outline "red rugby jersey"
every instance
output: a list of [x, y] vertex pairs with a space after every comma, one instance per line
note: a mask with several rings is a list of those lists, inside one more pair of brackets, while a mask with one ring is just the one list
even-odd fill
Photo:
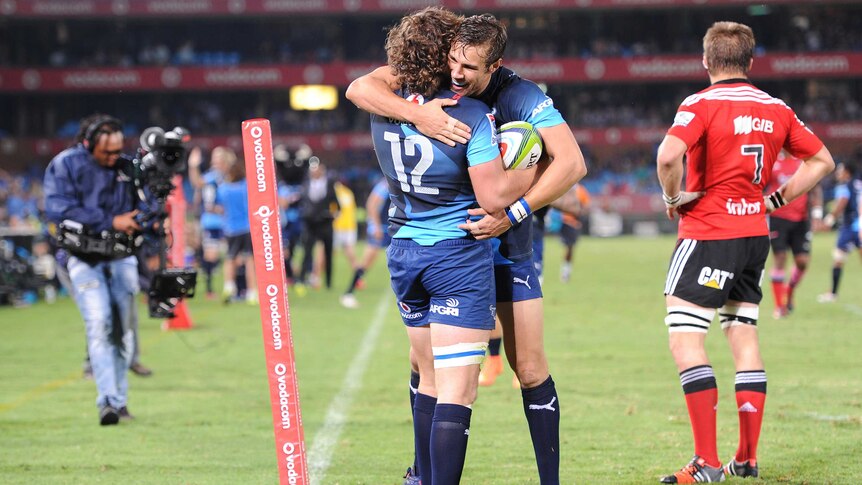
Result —
[[822, 148], [823, 144], [796, 116], [784, 102], [771, 96], [741, 78], [719, 82], [685, 99], [680, 106], [668, 134], [679, 138], [687, 144], [687, 158], [686, 191], [694, 192], [705, 191], [705, 196], [680, 209], [679, 237], [700, 240], [718, 240], [767, 235], [766, 210], [763, 200], [764, 189], [771, 179], [773, 165], [782, 147], [795, 156], [803, 159], [811, 157]]
[[[771, 193], [787, 182], [800, 166], [802, 164], [802, 160], [785, 154], [785, 152], [781, 152], [773, 166], [771, 181], [767, 187], [765, 194]], [[808, 219], [808, 193], [806, 192], [786, 205], [773, 212], [771, 216], [776, 217], [795, 222], [803, 221]]]

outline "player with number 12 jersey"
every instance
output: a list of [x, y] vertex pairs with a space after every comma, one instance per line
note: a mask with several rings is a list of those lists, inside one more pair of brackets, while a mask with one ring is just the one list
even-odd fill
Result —
[[[375, 150], [382, 170], [388, 181], [393, 206], [389, 214], [389, 232], [393, 239], [411, 239], [424, 246], [430, 246], [442, 240], [463, 238], [468, 234], [456, 226], [468, 218], [467, 209], [478, 207], [468, 172], [469, 166], [460, 161], [466, 159], [471, 167], [500, 158], [495, 126], [486, 106], [480, 102], [469, 98], [462, 98], [450, 110], [451, 114], [470, 126], [474, 134], [468, 144], [451, 147], [422, 135], [413, 126], [372, 114], [372, 133]], [[425, 103], [422, 95], [405, 95], [402, 90], [399, 94], [414, 102]], [[458, 98], [452, 91], [441, 91], [435, 97]]]
[[680, 210], [679, 239], [717, 240], [766, 235], [768, 231], [763, 193], [771, 178], [773, 164], [783, 147], [794, 156], [803, 159], [811, 158], [823, 147], [823, 143], [799, 120], [791, 108], [779, 99], [773, 97], [741, 78], [717, 82], [704, 90], [685, 99], [679, 108], [668, 134], [678, 137], [689, 146], [687, 165], [686, 192], [705, 192], [704, 196]]

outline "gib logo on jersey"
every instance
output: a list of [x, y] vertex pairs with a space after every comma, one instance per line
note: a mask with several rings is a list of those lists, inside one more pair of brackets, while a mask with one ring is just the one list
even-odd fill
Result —
[[750, 115], [743, 115], [734, 119], [734, 135], [746, 135], [755, 132], [773, 133], [774, 122], [770, 120], [754, 117]]
[[728, 198], [726, 204], [726, 208], [729, 215], [735, 215], [740, 216], [757, 214], [761, 212], [762, 205], [762, 201], [749, 202], [745, 198], [741, 198], [738, 202]]
[[723, 290], [728, 279], [733, 279], [734, 274], [720, 269], [713, 269], [709, 267], [703, 267], [698, 278], [698, 282], [700, 285], [715, 289]]
[[422, 316], [422, 312], [413, 312], [410, 306], [399, 300], [398, 304], [402, 318], [410, 320], [416, 319]]
[[430, 313], [436, 313], [440, 315], [446, 315], [458, 317], [459, 315], [459, 307], [460, 301], [454, 298], [448, 298], [445, 302], [446, 306], [433, 304], [430, 307]]

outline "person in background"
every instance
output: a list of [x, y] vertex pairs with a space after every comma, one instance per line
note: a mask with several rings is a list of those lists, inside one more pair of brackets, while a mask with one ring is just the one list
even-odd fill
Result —
[[835, 248], [833, 252], [832, 285], [830, 291], [818, 296], [818, 303], [832, 303], [837, 301], [839, 286], [843, 271], [843, 267], [848, 255], [854, 247], [862, 254], [862, 244], [860, 244], [858, 223], [859, 213], [859, 200], [862, 195], [862, 180], [859, 176], [858, 167], [855, 163], [849, 161], [840, 163], [835, 173], [838, 184], [835, 188], [834, 203], [831, 211], [825, 216], [823, 221], [826, 228], [831, 228], [840, 217], [840, 224]]
[[316, 242], [321, 242], [324, 249], [325, 277], [325, 284], [327, 289], [331, 288], [332, 280], [333, 221], [340, 209], [334, 186], [334, 180], [327, 176], [327, 169], [315, 155], [309, 159], [308, 176], [303, 185], [300, 203], [300, 207], [302, 223], [303, 259], [301, 271], [296, 283], [298, 287], [306, 285], [308, 276], [313, 266], [313, 253]]
[[388, 184], [385, 178], [377, 182], [366, 200], [366, 243], [360, 263], [355, 269], [346, 292], [341, 296], [340, 301], [343, 306], [353, 309], [359, 307], [359, 303], [354, 294], [356, 289], [361, 289], [364, 275], [373, 264], [379, 252], [387, 248], [391, 240], [387, 230], [390, 201]]
[[195, 190], [194, 195], [194, 205], [199, 212], [202, 235], [201, 242], [201, 266], [204, 271], [207, 299], [215, 299], [215, 293], [213, 287], [213, 274], [220, 263], [222, 255], [222, 248], [224, 241], [224, 215], [215, 211], [215, 201], [218, 188], [223, 183], [226, 167], [233, 164], [236, 159], [236, 154], [231, 149], [224, 147], [216, 147], [211, 153], [209, 169], [203, 174], [200, 173], [202, 154], [200, 147], [195, 147], [189, 152], [188, 163], [190, 181]]
[[[810, 258], [812, 236], [809, 210], [816, 224], [820, 224], [823, 214], [822, 203], [822, 191], [818, 185], [809, 192], [802, 195], [795, 200], [769, 214], [769, 234], [773, 257], [773, 267], [770, 275], [771, 279], [775, 306], [773, 317], [777, 319], [785, 317], [794, 309], [793, 296], [796, 289], [807, 269]], [[773, 167], [773, 177], [765, 193], [771, 193], [786, 183], [798, 169], [803, 161], [788, 155], [783, 149]], [[794, 267], [788, 283], [785, 270], [788, 247], [793, 253]]]
[[214, 211], [224, 215], [224, 233], [227, 239], [228, 251], [224, 266], [223, 301], [227, 303], [240, 296], [234, 278], [240, 265], [245, 267], [245, 282], [246, 286], [245, 299], [248, 304], [256, 305], [258, 301], [250, 226], [248, 211], [248, 193], [244, 163], [234, 156], [226, 164], [223, 183], [218, 186], [215, 202]]
[[[88, 242], [70, 251], [67, 266], [70, 283], [76, 303], [85, 322], [88, 346], [97, 392], [96, 402], [100, 425], [115, 425], [123, 418], [131, 418], [128, 408], [128, 371], [135, 343], [132, 320], [136, 310], [135, 301], [139, 288], [137, 259], [125, 251], [133, 249], [132, 236], [143, 230], [136, 217], [146, 206], [145, 201], [136, 200], [132, 189], [131, 164], [128, 159], [121, 158], [124, 140], [121, 122], [110, 116], [98, 114], [82, 120], [75, 144], [54, 157], [46, 169], [44, 181], [45, 213], [54, 233], [63, 239], [65, 231], [80, 231], [81, 240]], [[102, 250], [103, 233], [115, 241], [110, 253]]]

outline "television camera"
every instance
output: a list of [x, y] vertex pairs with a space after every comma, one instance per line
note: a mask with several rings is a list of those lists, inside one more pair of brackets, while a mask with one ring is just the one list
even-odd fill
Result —
[[140, 145], [136, 157], [132, 160], [134, 185], [139, 199], [148, 205], [149, 209], [138, 214], [137, 218], [141, 227], [155, 227], [158, 250], [159, 268], [153, 274], [148, 294], [150, 316], [154, 318], [169, 318], [174, 316], [174, 308], [184, 297], [194, 297], [196, 281], [196, 271], [191, 268], [167, 268], [167, 252], [165, 220], [168, 216], [166, 208], [167, 197], [174, 188], [173, 179], [175, 175], [185, 170], [187, 158], [187, 144], [191, 137], [186, 129], [178, 127], [166, 132], [161, 127], [149, 127], [140, 135]]

